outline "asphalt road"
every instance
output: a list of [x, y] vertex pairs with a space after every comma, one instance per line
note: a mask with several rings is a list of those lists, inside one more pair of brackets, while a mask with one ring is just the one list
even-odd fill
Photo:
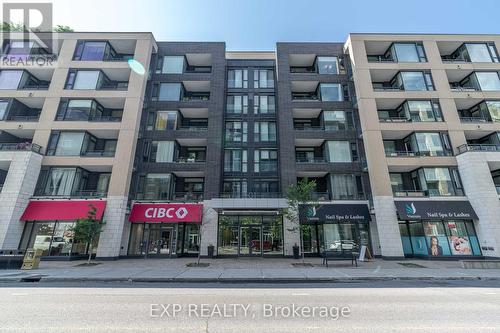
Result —
[[461, 281], [439, 282], [409, 281], [405, 282], [381, 282], [338, 284], [269, 284], [134, 284], [124, 283], [79, 285], [43, 283], [0, 284], [0, 332], [191, 332], [270, 332], [465, 332], [500, 332], [500, 281]]

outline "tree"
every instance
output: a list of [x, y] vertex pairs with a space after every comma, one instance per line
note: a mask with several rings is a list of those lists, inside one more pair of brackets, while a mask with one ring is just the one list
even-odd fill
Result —
[[66, 32], [74, 32], [74, 30], [68, 26], [64, 25], [58, 25], [52, 30], [55, 32], [61, 33]]
[[75, 224], [71, 229], [74, 234], [74, 240], [85, 243], [89, 244], [89, 248], [88, 250], [89, 254], [87, 263], [90, 264], [91, 260], [93, 245], [94, 240], [99, 236], [103, 229], [104, 222], [96, 218], [96, 209], [93, 205], [89, 205], [90, 209], [89, 209], [87, 217], [82, 219], [77, 220]]
[[303, 265], [304, 263], [304, 250], [303, 237], [302, 232], [303, 232], [299, 217], [299, 205], [303, 204], [307, 204], [313, 202], [314, 200], [312, 193], [316, 188], [316, 183], [314, 180], [310, 181], [305, 177], [296, 184], [289, 186], [286, 194], [288, 207], [284, 210], [283, 215], [289, 220], [293, 227], [289, 231], [295, 232], [299, 231], [300, 243], [300, 249]]

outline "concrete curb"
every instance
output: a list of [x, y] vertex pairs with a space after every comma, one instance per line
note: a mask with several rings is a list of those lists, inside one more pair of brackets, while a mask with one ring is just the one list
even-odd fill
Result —
[[466, 281], [483, 280], [500, 281], [500, 277], [461, 276], [437, 277], [426, 276], [418, 277], [360, 277], [329, 277], [307, 278], [268, 278], [264, 277], [252, 278], [183, 278], [179, 277], [165, 278], [131, 278], [121, 277], [117, 278], [95, 277], [83, 277], [73, 278], [42, 276], [26, 276], [20, 277], [0, 278], [0, 282], [15, 283], [23, 282], [27, 283], [40, 282], [44, 283], [91, 282], [109, 282], [132, 283], [291, 283], [352, 283], [354, 282], [407, 281]]

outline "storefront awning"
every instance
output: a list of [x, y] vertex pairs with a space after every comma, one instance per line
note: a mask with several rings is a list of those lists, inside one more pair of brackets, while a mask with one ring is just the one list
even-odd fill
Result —
[[102, 218], [106, 204], [106, 201], [102, 200], [35, 200], [30, 201], [21, 218], [22, 221], [39, 221], [62, 220], [75, 220], [87, 217], [91, 207], [95, 207], [96, 211], [96, 218], [100, 220]]
[[363, 222], [370, 221], [370, 212], [367, 204], [329, 204], [309, 205], [305, 204], [303, 205], [299, 205], [299, 215], [300, 223], [323, 223], [348, 222]]
[[435, 201], [427, 200], [425, 201], [395, 201], [395, 203], [400, 220], [477, 220], [478, 218], [469, 201]]
[[150, 222], [159, 223], [163, 222], [168, 223], [191, 222], [201, 222], [203, 213], [203, 204], [184, 204], [162, 203], [134, 203], [130, 214], [129, 221], [137, 223], [146, 222]]

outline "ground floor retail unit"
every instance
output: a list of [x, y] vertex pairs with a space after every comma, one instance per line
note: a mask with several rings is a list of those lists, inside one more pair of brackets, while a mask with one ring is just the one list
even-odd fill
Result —
[[[249, 208], [231, 207], [215, 207], [208, 201], [200, 203], [133, 202], [121, 221], [120, 239], [114, 243], [120, 248], [117, 257], [174, 258], [182, 256], [213, 255], [219, 257], [291, 257], [295, 246], [302, 247], [306, 256], [320, 256], [326, 251], [349, 251], [358, 252], [364, 245], [374, 256], [383, 244], [379, 244], [374, 211], [369, 209], [368, 202], [328, 203], [301, 205], [296, 219], [292, 219], [282, 207]], [[479, 257], [483, 255], [484, 249], [476, 232], [477, 216], [468, 201], [395, 200], [395, 208], [398, 216], [401, 244], [405, 257], [442, 258]], [[72, 229], [76, 220], [86, 217], [90, 206], [96, 209], [96, 217], [106, 219], [110, 216], [106, 206], [106, 200], [68, 200], [31, 200], [18, 223], [9, 231], [18, 239], [19, 249], [33, 248], [42, 250], [45, 259], [64, 258], [82, 258], [88, 255], [90, 246], [75, 241]], [[99, 257], [99, 247], [108, 245], [109, 234], [102, 233], [92, 246], [94, 252]]]

